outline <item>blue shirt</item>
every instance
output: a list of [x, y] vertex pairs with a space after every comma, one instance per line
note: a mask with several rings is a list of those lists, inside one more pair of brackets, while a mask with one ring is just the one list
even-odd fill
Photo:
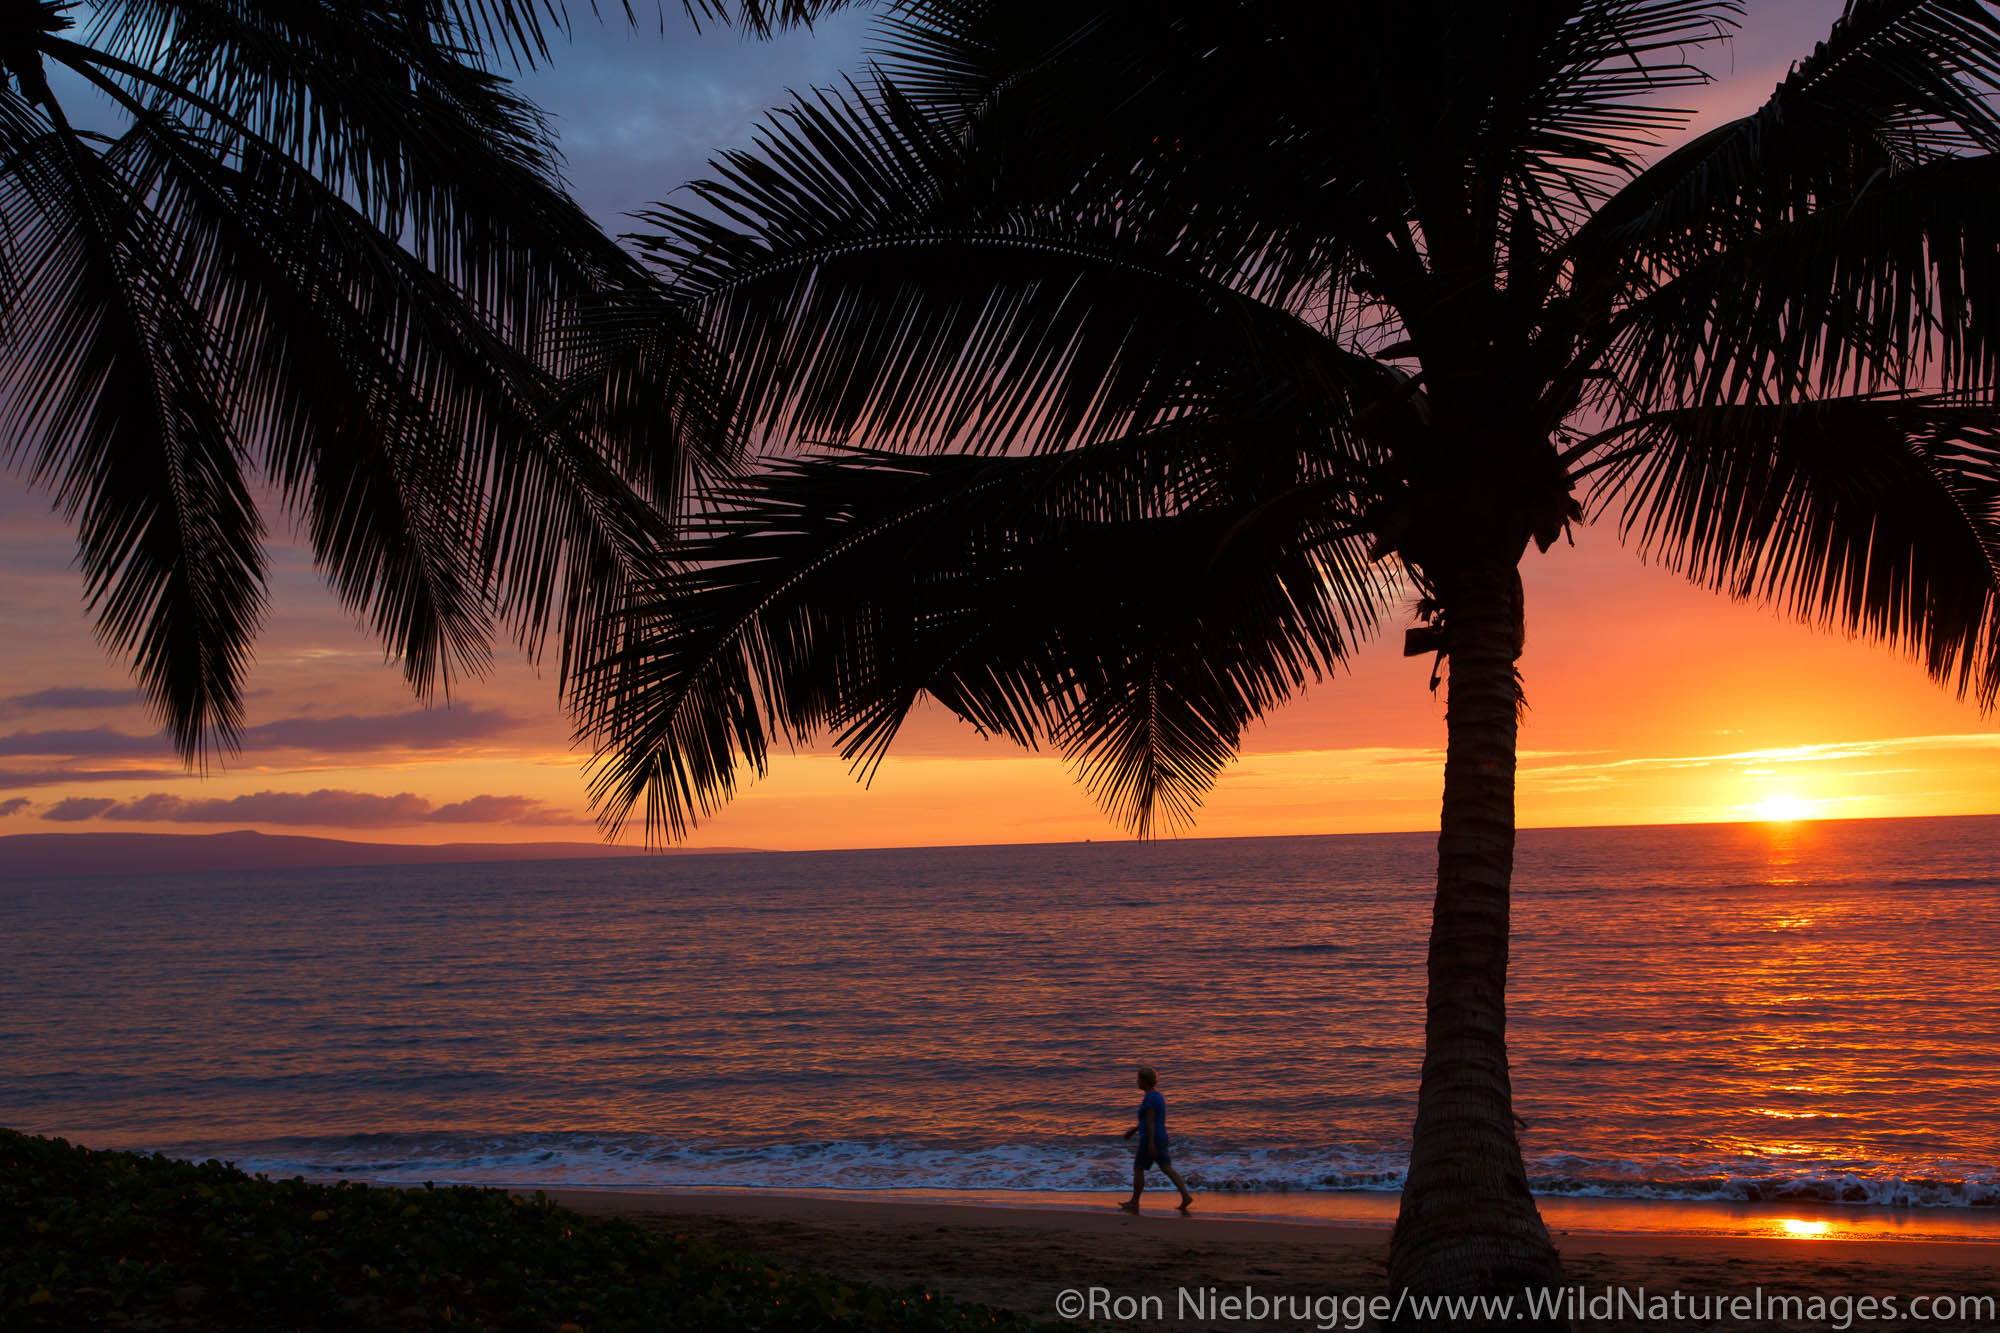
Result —
[[[1166, 1105], [1162, 1095], [1156, 1088], [1145, 1092], [1138, 1113], [1140, 1146], [1157, 1151], [1166, 1147], [1167, 1139], [1165, 1120]], [[1147, 1122], [1147, 1111], [1152, 1111], [1151, 1138]]]

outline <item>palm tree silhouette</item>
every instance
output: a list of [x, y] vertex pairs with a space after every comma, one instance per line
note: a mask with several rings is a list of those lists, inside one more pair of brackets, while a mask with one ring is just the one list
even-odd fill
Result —
[[2000, 13], [1975, 0], [1860, 0], [1757, 110], [1644, 161], [1685, 118], [1661, 97], [1707, 79], [1688, 54], [1726, 34], [1739, 6], [1717, 0], [1405, 0], [1381, 6], [918, 0], [885, 21], [882, 64], [865, 82], [795, 100], [681, 206], [654, 213], [650, 255], [726, 356], [745, 427], [790, 453], [710, 481], [691, 545], [629, 605], [620, 644], [586, 671], [579, 722], [597, 747], [592, 794], [610, 827], [643, 802], [649, 833], [676, 837], [728, 798], [774, 744], [829, 733], [865, 776], [922, 694], [988, 733], [1059, 748], [1110, 812], [1141, 833], [1188, 819], [1249, 723], [1337, 668], [1411, 590], [1418, 620], [1405, 645], [1448, 668], [1448, 730], [1421, 1090], [1390, 1275], [1396, 1289], [1472, 1293], [1558, 1280], [1560, 1265], [1529, 1193], [1513, 1117], [1504, 1023], [1525, 552], [1608, 510], [1631, 546], [1707, 587], [1903, 647], [1935, 678], [1988, 707], [2000, 686], [2000, 418], [1994, 407], [2000, 265]]
[[[552, 623], [561, 628], [565, 671], [618, 602], [623, 575], [659, 539], [657, 514], [678, 502], [683, 467], [717, 440], [690, 331], [656, 323], [585, 401], [561, 398], [557, 378], [579, 296], [634, 280], [632, 261], [563, 193], [544, 120], [489, 67], [545, 59], [562, 10], [540, 0], [10, 0], [0, 26], [0, 455], [50, 492], [78, 532], [81, 568], [101, 640], [127, 658], [185, 760], [234, 743], [253, 638], [266, 603], [258, 482], [299, 525], [344, 604], [367, 616], [420, 695], [485, 662], [497, 621], [537, 651]], [[755, 30], [812, 17], [823, 2], [687, 0], [691, 18], [739, 19]]]

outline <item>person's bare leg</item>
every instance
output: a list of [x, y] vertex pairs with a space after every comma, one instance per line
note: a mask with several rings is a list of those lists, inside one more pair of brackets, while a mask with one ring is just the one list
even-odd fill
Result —
[[1119, 1204], [1119, 1208], [1124, 1211], [1135, 1214], [1139, 1211], [1139, 1201], [1144, 1185], [1145, 1171], [1135, 1161], [1133, 1177], [1133, 1191], [1130, 1199]]
[[1181, 1196], [1178, 1209], [1184, 1212], [1188, 1210], [1193, 1200], [1193, 1194], [1188, 1188], [1177, 1169], [1169, 1165], [1163, 1165], [1161, 1169], [1178, 1189]]

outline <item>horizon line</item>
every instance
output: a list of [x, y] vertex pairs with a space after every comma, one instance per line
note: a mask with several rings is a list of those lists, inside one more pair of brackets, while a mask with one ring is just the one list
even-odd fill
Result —
[[[789, 856], [888, 851], [967, 850], [1021, 847], [1078, 847], [1100, 843], [1124, 845], [1329, 838], [1362, 838], [1437, 834], [1436, 826], [1319, 833], [1224, 834], [1177, 834], [1149, 837], [1117, 835], [1101, 838], [991, 842], [878, 844], [805, 848], [771, 848], [734, 845], [706, 846], [629, 844], [551, 839], [510, 841], [388, 842], [310, 833], [273, 833], [249, 827], [200, 833], [141, 830], [59, 830], [0, 834], [0, 843], [19, 838], [89, 839], [139, 837], [191, 840], [242, 835], [296, 839], [389, 850], [435, 851], [456, 848], [575, 848], [601, 854], [641, 857], [676, 854]], [[1806, 815], [1791, 819], [1691, 819], [1628, 823], [1520, 825], [1517, 833], [1756, 825], [1774, 827], [1820, 824], [2000, 818], [2000, 811], [1917, 815]], [[538, 857], [522, 859], [551, 860], [564, 858]], [[487, 863], [506, 858], [488, 857]]]

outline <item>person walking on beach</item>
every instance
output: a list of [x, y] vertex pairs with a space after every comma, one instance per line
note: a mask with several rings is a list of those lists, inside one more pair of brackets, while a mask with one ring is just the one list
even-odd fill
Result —
[[1146, 1171], [1156, 1164], [1180, 1191], [1179, 1211], [1187, 1213], [1194, 1197], [1170, 1160], [1165, 1119], [1166, 1107], [1164, 1097], [1157, 1089], [1157, 1075], [1151, 1067], [1140, 1067], [1137, 1072], [1137, 1085], [1143, 1092], [1137, 1124], [1125, 1131], [1124, 1137], [1139, 1136], [1134, 1159], [1132, 1198], [1119, 1204], [1121, 1210], [1135, 1214], [1139, 1211], [1139, 1200], [1144, 1188]]

